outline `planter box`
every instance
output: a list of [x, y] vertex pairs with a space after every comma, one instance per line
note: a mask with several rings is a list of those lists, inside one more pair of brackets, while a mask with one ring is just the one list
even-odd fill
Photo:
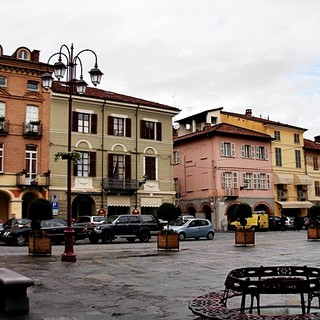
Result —
[[29, 236], [29, 256], [30, 254], [37, 255], [51, 255], [52, 249], [51, 243], [51, 239], [50, 235], [41, 235], [43, 236], [31, 235], [33, 236]]
[[246, 246], [247, 245], [254, 245], [255, 243], [255, 232], [251, 230], [246, 230], [244, 231], [236, 231], [235, 234], [235, 244], [238, 245]]
[[310, 227], [310, 225], [307, 229], [307, 236], [308, 240], [319, 240], [320, 238], [320, 227]]
[[179, 235], [177, 234], [158, 234], [157, 239], [158, 250], [161, 249], [170, 250], [175, 249], [179, 250]]

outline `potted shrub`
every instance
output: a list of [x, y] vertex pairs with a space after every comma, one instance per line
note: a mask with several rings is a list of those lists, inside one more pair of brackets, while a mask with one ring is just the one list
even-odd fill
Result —
[[28, 207], [28, 216], [31, 221], [31, 228], [32, 230], [29, 235], [29, 254], [35, 254], [33, 255], [44, 254], [51, 254], [51, 240], [50, 235], [41, 230], [41, 220], [51, 220], [53, 215], [52, 211], [52, 207], [51, 202], [42, 198], [33, 200]]
[[318, 205], [313, 205], [309, 210], [308, 217], [310, 222], [307, 229], [307, 234], [308, 240], [315, 240], [320, 239], [320, 227], [319, 223], [318, 218], [320, 218], [320, 206]]
[[73, 151], [71, 152], [58, 152], [55, 154], [54, 161], [56, 162], [60, 159], [65, 160], [70, 159], [76, 163], [76, 164], [81, 160], [81, 156], [79, 152]]
[[177, 208], [171, 203], [164, 203], [158, 208], [157, 213], [157, 218], [160, 219], [164, 220], [168, 223], [167, 224], [162, 230], [159, 230], [157, 239], [158, 249], [163, 249], [168, 250], [175, 249], [179, 249], [179, 237], [178, 233], [172, 231], [169, 227], [170, 222], [172, 222], [176, 220], [179, 215], [179, 212]]
[[240, 222], [241, 228], [236, 230], [235, 233], [235, 243], [236, 245], [240, 244], [244, 246], [248, 245], [246, 244], [254, 245], [255, 241], [254, 236], [254, 231], [246, 228], [247, 222], [247, 218], [253, 217], [252, 216], [252, 210], [250, 205], [246, 203], [241, 203], [235, 208], [234, 215], [235, 219]]

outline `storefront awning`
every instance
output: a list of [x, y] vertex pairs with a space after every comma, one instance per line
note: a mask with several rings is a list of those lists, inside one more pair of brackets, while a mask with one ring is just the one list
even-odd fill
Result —
[[162, 200], [161, 198], [151, 197], [145, 197], [141, 198], [141, 207], [158, 207], [162, 204]]
[[286, 185], [290, 184], [294, 184], [294, 179], [292, 174], [276, 173], [274, 173], [273, 178], [273, 183], [276, 184], [286, 184]]
[[303, 208], [309, 208], [313, 206], [313, 203], [312, 203], [308, 201], [277, 201], [276, 203], [280, 204], [281, 205], [283, 209], [291, 209], [298, 208], [302, 209]]
[[130, 197], [124, 196], [108, 196], [107, 198], [107, 202], [108, 206], [115, 206], [130, 207]]
[[312, 179], [307, 175], [294, 175], [294, 184], [297, 185], [312, 185]]

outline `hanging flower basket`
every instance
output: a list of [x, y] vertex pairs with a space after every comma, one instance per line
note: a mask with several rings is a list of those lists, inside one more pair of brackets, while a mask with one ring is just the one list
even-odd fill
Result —
[[71, 159], [72, 161], [76, 163], [80, 162], [81, 158], [81, 154], [75, 151], [71, 151], [73, 152], [57, 152], [55, 155], [54, 161], [56, 162], [60, 159], [67, 160], [67, 159]]

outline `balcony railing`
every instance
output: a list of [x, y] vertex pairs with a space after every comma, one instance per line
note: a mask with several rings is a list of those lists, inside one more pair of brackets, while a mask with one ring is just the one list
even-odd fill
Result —
[[33, 177], [27, 177], [25, 172], [20, 172], [16, 174], [16, 183], [18, 187], [34, 186], [35, 187], [46, 188], [50, 186], [50, 172], [49, 172], [42, 174], [38, 174]]
[[239, 195], [239, 188], [225, 188], [224, 191], [224, 196], [226, 197], [230, 197], [237, 198]]
[[34, 121], [36, 122], [23, 123], [23, 135], [26, 137], [38, 138], [42, 136], [42, 125], [40, 121]]
[[103, 186], [104, 190], [111, 192], [113, 191], [122, 192], [133, 192], [139, 189], [139, 185], [138, 180], [134, 179], [119, 179], [109, 178], [105, 178], [103, 181]]
[[298, 201], [306, 201], [307, 199], [307, 192], [305, 191], [298, 190], [297, 193], [297, 197]]

